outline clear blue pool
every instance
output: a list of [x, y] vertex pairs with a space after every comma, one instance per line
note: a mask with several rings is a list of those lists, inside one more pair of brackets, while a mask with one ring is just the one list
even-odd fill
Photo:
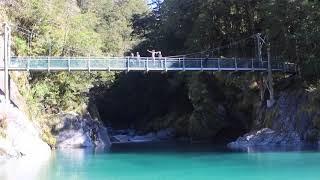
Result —
[[305, 150], [289, 149], [285, 148], [279, 149], [265, 149], [261, 150], [250, 149], [243, 151], [231, 151], [224, 148], [216, 148], [208, 146], [198, 145], [174, 145], [150, 144], [148, 145], [118, 145], [107, 151], [81, 150], [82, 149], [72, 150], [56, 151], [49, 160], [38, 162], [31, 160], [12, 162], [11, 165], [4, 165], [0, 166], [0, 180], [10, 179], [39, 180], [49, 179], [56, 180], [152, 180], [320, 180], [320, 151], [313, 149]]

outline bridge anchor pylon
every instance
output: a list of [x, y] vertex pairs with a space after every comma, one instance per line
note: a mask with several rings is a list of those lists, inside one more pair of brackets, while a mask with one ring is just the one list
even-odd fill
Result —
[[11, 29], [8, 23], [3, 23], [2, 25], [2, 29], [0, 32], [0, 56], [0, 66], [3, 67], [4, 70], [3, 75], [3, 85], [1, 85], [5, 97], [5, 101], [8, 105], [10, 102], [10, 96], [9, 77], [9, 64], [11, 56]]

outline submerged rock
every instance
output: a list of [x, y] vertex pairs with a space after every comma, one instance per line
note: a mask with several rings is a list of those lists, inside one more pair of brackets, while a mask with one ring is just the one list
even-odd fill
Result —
[[140, 136], [135, 136], [129, 139], [130, 142], [147, 142], [156, 141], [158, 140], [155, 133], [148, 133], [148, 134]]
[[12, 105], [0, 104], [0, 116], [1, 114], [0, 120], [3, 125], [4, 123], [6, 127], [2, 127], [2, 131], [4, 131], [3, 135], [0, 139], [0, 156], [7, 158], [13, 157], [26, 156], [31, 156], [39, 158], [45, 157], [49, 157], [51, 151], [49, 145], [42, 140], [40, 136], [40, 129], [35, 126], [31, 121], [29, 121], [25, 114], [17, 108], [13, 107]]
[[103, 126], [103, 124], [97, 121], [95, 121], [88, 115], [82, 117], [77, 115], [67, 114], [68, 115], [63, 115], [62, 120], [55, 128], [55, 132], [57, 140], [57, 148], [71, 148], [90, 147], [109, 148], [111, 144], [109, 138], [107, 128]]
[[130, 136], [126, 135], [116, 135], [111, 137], [114, 139], [111, 139], [115, 142], [129, 142]]
[[[143, 135], [136, 135], [131, 133], [125, 134], [112, 135], [111, 140], [113, 143], [133, 143], [138, 142], [136, 143], [145, 142], [160, 141], [164, 141], [171, 140], [174, 136], [174, 129], [169, 128], [167, 129], [160, 130], [156, 132], [151, 132], [147, 134]], [[119, 132], [127, 132], [123, 130], [119, 130], [121, 131], [116, 131]], [[130, 132], [132, 132], [131, 130]]]

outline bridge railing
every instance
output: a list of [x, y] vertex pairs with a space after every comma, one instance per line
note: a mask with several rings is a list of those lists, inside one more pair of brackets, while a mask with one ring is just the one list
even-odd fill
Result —
[[[262, 71], [267, 69], [268, 65], [267, 61], [260, 61], [255, 59], [241, 58], [169, 58], [165, 57], [161, 58], [141, 57], [12, 57], [9, 67], [10, 70], [21, 70], [44, 71], [44, 70], [51, 71], [67, 70], [71, 71], [80, 70], [92, 70], [96, 71], [103, 70], [128, 70], [126, 71], [135, 70], [140, 71], [144, 70], [147, 71], [151, 70], [160, 71], [169, 71], [180, 70], [197, 71], [201, 70], [206, 71], [258, 71]], [[271, 64], [272, 70], [279, 71], [290, 71], [294, 69], [294, 64], [285, 63], [277, 61], [272, 61]]]

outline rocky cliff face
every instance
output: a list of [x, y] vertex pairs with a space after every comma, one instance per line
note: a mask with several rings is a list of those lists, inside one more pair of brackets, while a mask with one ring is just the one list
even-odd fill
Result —
[[35, 126], [32, 122], [28, 120], [25, 114], [18, 109], [10, 105], [2, 104], [0, 102], [0, 120], [1, 126], [0, 149], [0, 158], [3, 160], [13, 157], [28, 156], [37, 156], [37, 158], [48, 157], [50, 154], [50, 147], [41, 139], [40, 134], [40, 129]]
[[83, 148], [90, 147], [107, 148], [111, 146], [109, 138], [107, 129], [103, 125], [101, 122], [95, 121], [89, 116], [91, 115], [81, 116], [74, 114], [69, 114], [61, 116], [61, 122], [54, 127], [57, 143], [57, 148]]
[[280, 93], [276, 103], [272, 108], [261, 107], [258, 111], [253, 131], [239, 138], [236, 141], [229, 144], [232, 147], [243, 147], [267, 145], [301, 145], [307, 143], [314, 143], [318, 141], [319, 137], [319, 131], [315, 125], [315, 118], [319, 116], [320, 114], [314, 107], [312, 93], [306, 90], [300, 89], [298, 90], [286, 90]]

